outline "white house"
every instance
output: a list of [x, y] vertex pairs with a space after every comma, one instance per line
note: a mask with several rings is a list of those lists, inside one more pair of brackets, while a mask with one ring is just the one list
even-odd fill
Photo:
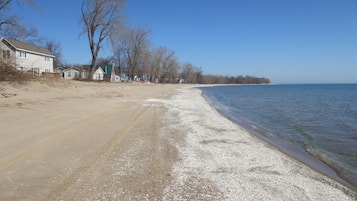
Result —
[[12, 39], [6, 38], [2, 38], [0, 45], [0, 61], [14, 65], [18, 70], [25, 71], [30, 71], [34, 73], [39, 76], [41, 76], [43, 72], [53, 72], [53, 60], [55, 57], [50, 51], [45, 48], [38, 46], [26, 43]]
[[62, 71], [63, 75], [62, 74], [63, 78], [63, 79], [68, 80], [76, 78], [79, 78], [80, 74], [80, 71], [76, 69], [72, 68], [68, 68]]
[[93, 74], [92, 79], [95, 80], [103, 80], [104, 78], [104, 74], [105, 74], [104, 70], [100, 67], [98, 67]]

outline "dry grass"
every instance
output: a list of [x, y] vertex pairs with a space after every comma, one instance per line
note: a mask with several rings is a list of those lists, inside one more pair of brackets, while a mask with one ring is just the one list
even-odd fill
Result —
[[36, 82], [42, 84], [46, 84], [47, 86], [54, 87], [67, 87], [71, 84], [68, 82], [66, 82], [60, 79], [52, 77], [39, 77], [35, 75], [30, 72], [26, 72], [18, 71], [15, 67], [0, 62], [0, 82], [6, 82], [12, 84], [22, 84], [20, 85], [26, 84], [30, 82]]
[[32, 74], [20, 71], [19, 71], [15, 68], [13, 66], [1, 63], [0, 64], [0, 82], [15, 82], [22, 83], [22, 82], [35, 80], [38, 78]]

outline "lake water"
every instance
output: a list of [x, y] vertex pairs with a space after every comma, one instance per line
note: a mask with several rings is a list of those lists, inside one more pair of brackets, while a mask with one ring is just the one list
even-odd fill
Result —
[[254, 133], [265, 140], [276, 146], [283, 151], [312, 167], [336, 179], [341, 182], [340, 178], [356, 189], [357, 185], [357, 84], [320, 84], [304, 85], [245, 85], [206, 87], [200, 87], [206, 100], [223, 115]]

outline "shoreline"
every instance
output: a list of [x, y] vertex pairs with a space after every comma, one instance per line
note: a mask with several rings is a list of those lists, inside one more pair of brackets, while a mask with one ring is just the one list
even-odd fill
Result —
[[284, 154], [302, 163], [312, 169], [332, 179], [348, 188], [352, 191], [357, 194], [357, 183], [352, 180], [341, 175], [339, 173], [334, 167], [327, 164], [318, 158], [309, 153], [308, 151], [288, 141], [282, 141], [276, 136], [269, 134], [265, 136], [265, 131], [256, 128], [248, 124], [240, 123], [229, 117], [220, 112], [219, 110], [214, 107], [213, 103], [210, 103], [210, 100], [205, 96], [203, 91], [198, 86], [198, 89], [202, 91], [202, 95], [209, 105], [224, 117], [228, 119], [234, 123], [246, 129], [254, 136], [258, 138], [272, 146], [277, 149]]
[[[318, 158], [313, 156], [304, 149], [296, 145], [286, 141], [279, 141], [276, 137], [270, 138], [258, 132], [240, 125], [241, 126], [247, 129], [247, 130], [258, 138], [269, 144], [284, 154], [302, 163], [313, 170], [322, 174], [334, 180], [354, 192], [357, 193], [357, 188], [356, 184], [349, 180], [340, 176], [337, 170], [329, 165], [325, 163]], [[276, 139], [277, 141], [273, 141]]]
[[[202, 91], [195, 88], [181, 90], [173, 99], [173, 103], [164, 103], [169, 105], [168, 120], [173, 115], [177, 116], [179, 124], [172, 127], [179, 127], [185, 133], [186, 144], [176, 145], [182, 161], [174, 166], [175, 180], [170, 188], [175, 188], [182, 192], [176, 194], [191, 194], [186, 186], [191, 184], [190, 177], [194, 176], [201, 184], [204, 180], [209, 189], [215, 189], [230, 200], [251, 199], [260, 199], [267, 200], [271, 199], [294, 200], [330, 200], [341, 199], [344, 195], [346, 200], [353, 200], [357, 197], [354, 191], [334, 180], [312, 169], [305, 164], [298, 161], [282, 152], [272, 145], [259, 138], [244, 128], [234, 123], [222, 115], [211, 106], [202, 95]], [[219, 193], [204, 192], [208, 195], [219, 199]], [[194, 189], [199, 187], [190, 185], [189, 189]], [[248, 192], [253, 193], [248, 196]]]

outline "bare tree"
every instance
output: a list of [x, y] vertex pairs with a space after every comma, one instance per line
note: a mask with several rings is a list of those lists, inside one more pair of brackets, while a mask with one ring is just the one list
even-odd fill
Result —
[[[202, 69], [191, 64], [192, 63], [187, 63], [182, 65], [181, 73], [181, 77], [185, 80], [186, 83], [199, 83], [201, 82], [202, 74]], [[208, 78], [207, 77], [204, 81], [206, 82]], [[211, 82], [212, 78], [211, 77], [209, 82]]]
[[[24, 26], [20, 24], [18, 18], [10, 13], [11, 9], [11, 4], [14, 0], [0, 0], [0, 35], [3, 37], [7, 37], [15, 39], [19, 39], [22, 40], [30, 38], [38, 38], [38, 34], [36, 29], [32, 28], [29, 29]], [[36, 6], [35, 5], [32, 0], [22, 0], [24, 1], [32, 6]], [[16, 0], [19, 1], [21, 0]]]
[[5, 12], [11, 9], [9, 7], [12, 0], [0, 0], [0, 30], [3, 30], [5, 26], [10, 25], [14, 25], [16, 23], [17, 25], [17, 21], [15, 17], [13, 16], [8, 16], [10, 15]]
[[182, 65], [181, 76], [185, 81], [185, 82], [189, 83], [193, 83], [193, 76], [192, 76], [195, 69], [195, 67], [190, 63], [186, 63]]
[[128, 43], [129, 41], [129, 48], [127, 52], [128, 60], [129, 75], [133, 78], [139, 74], [139, 73], [143, 73], [145, 55], [148, 51], [149, 44], [149, 40], [148, 37], [149, 31], [142, 28], [136, 28], [128, 31], [128, 33], [127, 37], [129, 38]]
[[163, 71], [162, 68], [163, 70], [162, 63], [163, 65], [164, 56], [168, 50], [167, 49], [166, 47], [160, 47], [152, 50], [150, 55], [150, 73], [151, 73], [150, 77], [151, 81], [159, 81], [159, 77], [160, 78]]
[[125, 54], [125, 50], [122, 46], [119, 40], [116, 40], [113, 36], [111, 39], [112, 49], [113, 47], [113, 54], [112, 61], [118, 68], [118, 72], [116, 73], [120, 74], [123, 73], [123, 70], [125, 66], [126, 60]]
[[113, 48], [116, 53], [122, 55], [116, 55], [117, 59], [125, 60], [127, 63], [126, 65], [128, 69], [128, 76], [132, 79], [136, 76], [142, 76], [147, 73], [148, 59], [149, 49], [150, 42], [148, 36], [150, 32], [149, 30], [142, 28], [135, 28], [129, 29], [122, 30], [115, 35], [112, 40]]
[[111, 64], [112, 62], [112, 58], [111, 57], [103, 58], [105, 57], [101, 58], [98, 58], [97, 60], [98, 64]]
[[86, 33], [88, 38], [90, 49], [92, 56], [90, 72], [92, 72], [96, 65], [98, 54], [102, 46], [103, 41], [112, 33], [114, 27], [121, 23], [121, 18], [120, 11], [124, 4], [125, 0], [83, 0], [81, 9], [82, 15], [83, 29], [83, 33]]
[[175, 56], [175, 52], [166, 49], [166, 50], [164, 53], [162, 62], [161, 67], [161, 75], [159, 79], [160, 82], [174, 82], [176, 77], [177, 77], [177, 73], [179, 68], [179, 63], [176, 58]]
[[[10, 25], [10, 26], [17, 25], [18, 25], [17, 19], [16, 17], [11, 15], [7, 13], [6, 12], [10, 10], [10, 5], [13, 0], [0, 0], [0, 30], [2, 30], [5, 26]], [[34, 5], [32, 0], [24, 0], [31, 5]]]
[[162, 47], [161, 48], [157, 48], [153, 49], [150, 53], [149, 61], [150, 77], [149, 76], [150, 81], [154, 82], [158, 81], [159, 77], [160, 77], [161, 69], [162, 57], [163, 59], [164, 51], [167, 49]]
[[61, 45], [60, 43], [53, 40], [47, 40], [45, 44], [45, 48], [49, 50], [54, 56], [55, 54], [54, 62], [53, 64], [55, 68], [56, 67], [60, 66], [62, 63], [62, 50]]
[[165, 47], [160, 47], [154, 49], [150, 52], [148, 62], [149, 60], [148, 66], [148, 70], [150, 75], [150, 79], [151, 81], [166, 82], [175, 82], [177, 77], [178, 79], [179, 77], [178, 71], [180, 66], [178, 61], [175, 55], [175, 52], [170, 50]]

